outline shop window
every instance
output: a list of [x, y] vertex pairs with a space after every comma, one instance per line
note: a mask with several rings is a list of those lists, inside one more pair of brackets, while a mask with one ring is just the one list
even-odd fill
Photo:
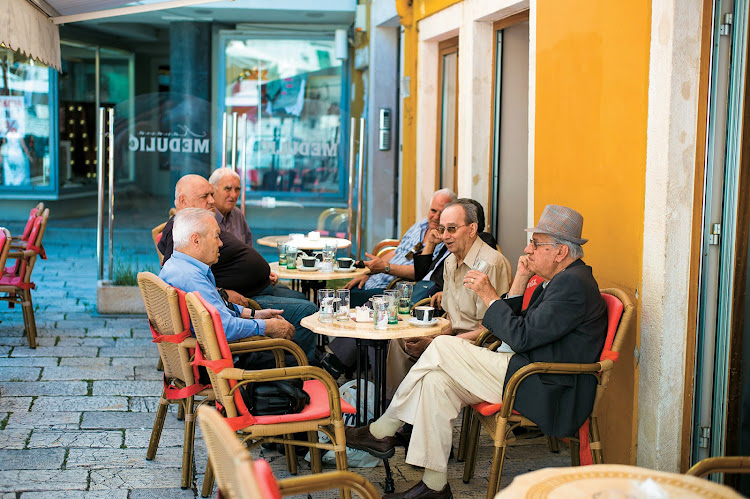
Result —
[[50, 68], [25, 56], [0, 45], [0, 191], [26, 191], [51, 187], [50, 176]]
[[[235, 164], [246, 166], [246, 184], [249, 193], [285, 197], [343, 197], [345, 190], [345, 164], [341, 138], [344, 76], [341, 61], [335, 58], [333, 39], [240, 39], [231, 36], [224, 41], [224, 108], [227, 114], [247, 115], [246, 134], [240, 126]], [[230, 126], [222, 164], [232, 165], [232, 136]]]

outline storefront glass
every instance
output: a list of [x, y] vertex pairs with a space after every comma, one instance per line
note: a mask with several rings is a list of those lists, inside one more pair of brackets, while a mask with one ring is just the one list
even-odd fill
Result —
[[0, 45], [0, 192], [33, 192], [37, 190], [49, 190], [51, 185], [50, 133], [52, 122], [50, 115], [50, 72], [49, 68], [19, 53]]
[[[341, 61], [335, 58], [332, 36], [328, 39], [263, 39], [228, 36], [223, 39], [224, 79], [222, 87], [225, 110], [229, 116], [236, 112], [241, 117], [247, 115], [247, 128], [239, 126], [235, 160], [237, 169], [241, 171], [243, 163], [246, 167], [247, 191], [251, 195], [306, 199], [323, 198], [344, 198], [346, 176], [342, 140], [342, 119], [344, 76]], [[226, 154], [221, 163], [232, 166], [232, 133], [228, 126]]]

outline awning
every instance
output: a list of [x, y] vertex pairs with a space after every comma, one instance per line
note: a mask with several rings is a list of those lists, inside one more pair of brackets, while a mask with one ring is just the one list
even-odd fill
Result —
[[225, 0], [170, 0], [166, 1], [150, 0], [82, 0], [0, 0], [0, 43], [11, 49], [25, 54], [59, 71], [61, 66], [59, 34], [58, 25], [66, 23], [152, 11], [176, 8], [192, 5], [206, 4]]

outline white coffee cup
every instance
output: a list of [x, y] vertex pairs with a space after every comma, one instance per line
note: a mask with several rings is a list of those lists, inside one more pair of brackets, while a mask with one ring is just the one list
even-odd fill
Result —
[[434, 316], [435, 308], [431, 306], [419, 306], [414, 308], [414, 315], [417, 320], [421, 322], [431, 322]]

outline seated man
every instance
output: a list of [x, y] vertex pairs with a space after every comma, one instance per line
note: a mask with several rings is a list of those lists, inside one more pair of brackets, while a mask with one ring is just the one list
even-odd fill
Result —
[[[266, 310], [256, 311], [225, 302], [216, 288], [214, 277], [210, 267], [218, 261], [221, 244], [220, 231], [211, 211], [197, 208], [186, 208], [178, 212], [173, 219], [172, 238], [174, 242], [174, 251], [159, 273], [159, 277], [169, 284], [186, 292], [198, 291], [202, 297], [217, 309], [228, 341], [234, 341], [252, 336], [263, 335], [274, 338], [292, 339], [295, 333], [294, 327], [279, 315], [281, 310]], [[247, 356], [236, 367], [250, 369], [258, 369], [272, 366], [254, 364], [255, 355], [251, 357]]]
[[[443, 272], [444, 289], [442, 303], [442, 307], [446, 312], [452, 328], [451, 334], [470, 340], [475, 339], [481, 331], [480, 323], [488, 307], [477, 294], [464, 286], [464, 277], [480, 260], [487, 264], [486, 274], [491, 285], [500, 293], [506, 293], [510, 286], [511, 271], [507, 268], [503, 256], [494, 248], [487, 245], [478, 235], [478, 211], [472, 200], [462, 198], [446, 205], [440, 217], [440, 224], [434, 232], [439, 234], [450, 254], [444, 261]], [[401, 382], [412, 367], [417, 359], [435, 337], [410, 338], [390, 342], [387, 364], [387, 397], [392, 397]]]
[[[443, 277], [444, 262], [450, 253], [444, 244], [441, 249], [437, 248], [442, 242], [442, 238], [435, 229], [430, 229], [429, 236], [421, 253], [414, 255], [414, 263], [415, 283], [410, 302], [414, 304], [423, 299], [442, 291], [444, 282]], [[498, 245], [496, 240], [490, 233], [485, 231], [486, 227], [484, 209], [480, 203], [472, 199], [462, 198], [474, 205], [477, 211], [478, 236], [490, 247], [495, 249]]]
[[[224, 232], [230, 233], [239, 240], [252, 247], [252, 234], [246, 220], [236, 205], [241, 191], [239, 174], [229, 168], [219, 168], [212, 173], [208, 181], [214, 188], [215, 216], [220, 228]], [[278, 297], [292, 298], [300, 300], [306, 300], [305, 295], [278, 283], [278, 276], [271, 271], [269, 266], [269, 284], [256, 295], [272, 295]], [[276, 303], [273, 306], [281, 306], [284, 304]], [[247, 295], [255, 298], [255, 293]]]
[[[294, 340], [305, 352], [309, 361], [313, 362], [316, 342], [315, 334], [300, 325], [301, 319], [316, 312], [318, 307], [306, 300], [275, 296], [267, 291], [269, 287], [273, 288], [269, 265], [255, 249], [239, 240], [228, 232], [222, 231], [219, 236], [222, 242], [218, 261], [211, 267], [217, 286], [226, 290], [230, 301], [243, 306], [247, 304], [246, 296], [253, 299], [264, 308], [275, 308], [282, 309], [282, 316], [296, 328]], [[185, 175], [178, 181], [175, 191], [175, 206], [178, 212], [186, 208], [198, 208], [207, 209], [213, 213], [214, 209], [213, 187], [200, 175]], [[167, 222], [158, 245], [164, 256], [164, 264], [168, 263], [173, 251], [173, 227], [174, 217]]]
[[[429, 236], [429, 229], [434, 229], [439, 225], [440, 215], [445, 205], [456, 199], [455, 194], [448, 189], [442, 189], [435, 192], [431, 200], [428, 218], [417, 222], [407, 230], [396, 250], [381, 257], [365, 253], [370, 260], [363, 263], [371, 270], [369, 274], [354, 279], [347, 284], [346, 288], [351, 290], [351, 303], [352, 307], [361, 305], [374, 295], [381, 294], [387, 285], [396, 277], [400, 277], [410, 280], [414, 280], [414, 267], [413, 259], [415, 254], [420, 252], [426, 243]], [[434, 250], [436, 254], [443, 247], [439, 244]]]
[[[536, 227], [526, 230], [532, 233], [532, 239], [519, 259], [517, 273], [509, 293], [501, 298], [491, 285], [487, 276], [475, 270], [468, 271], [463, 280], [466, 287], [477, 293], [488, 308], [483, 323], [496, 337], [509, 344], [516, 353], [493, 352], [459, 337], [441, 336], [435, 339], [406, 376], [386, 412], [368, 427], [346, 429], [346, 444], [381, 458], [393, 455], [394, 435], [401, 425], [408, 422], [414, 426], [406, 462], [426, 468], [422, 480], [407, 492], [387, 495], [388, 498], [449, 498], [451, 494], [446, 472], [452, 441], [452, 421], [456, 419], [462, 407], [484, 401], [499, 404], [502, 400], [502, 388], [507, 379], [524, 366], [536, 361], [590, 363], [598, 361], [606, 336], [607, 310], [589, 266], [582, 261], [583, 251], [581, 247], [587, 240], [581, 238], [583, 218], [578, 212], [563, 206], [547, 205]], [[596, 381], [595, 377], [549, 374], [536, 374], [522, 381], [513, 407], [537, 424], [545, 435], [558, 437], [574, 434], [590, 414], [595, 397]], [[535, 291], [527, 309], [522, 310], [523, 293], [529, 280], [535, 273], [545, 280]]]

